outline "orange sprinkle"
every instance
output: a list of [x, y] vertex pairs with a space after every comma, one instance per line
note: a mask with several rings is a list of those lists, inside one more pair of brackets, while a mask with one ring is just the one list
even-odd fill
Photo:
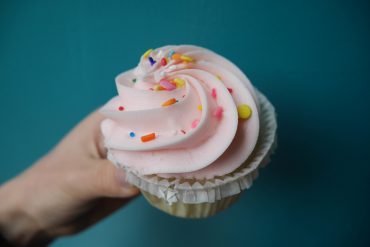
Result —
[[165, 88], [158, 84], [153, 86], [154, 91], [160, 91], [165, 90]]
[[172, 98], [168, 100], [163, 103], [162, 104], [163, 107], [172, 105], [173, 104], [177, 102], [178, 101], [174, 98]]
[[151, 134], [146, 134], [148, 135], [141, 136], [141, 141], [143, 142], [147, 142], [155, 139], [156, 137], [155, 133], [149, 133]]
[[172, 59], [176, 61], [180, 61], [181, 59], [181, 55], [177, 53], [176, 53], [172, 55]]

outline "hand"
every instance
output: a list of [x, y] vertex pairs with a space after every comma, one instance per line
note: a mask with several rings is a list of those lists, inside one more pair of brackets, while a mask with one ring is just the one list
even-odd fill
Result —
[[103, 145], [99, 126], [103, 116], [96, 112], [90, 115], [77, 126], [48, 154], [32, 166], [22, 174], [0, 187], [0, 234], [11, 243], [19, 246], [42, 245], [49, 244], [55, 237], [77, 233], [95, 223], [127, 203], [138, 194], [138, 190], [125, 182], [123, 171], [115, 168], [113, 164], [106, 159], [106, 151]]

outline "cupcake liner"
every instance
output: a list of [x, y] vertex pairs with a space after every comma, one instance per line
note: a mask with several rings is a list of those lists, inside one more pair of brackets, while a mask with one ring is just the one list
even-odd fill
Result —
[[266, 166], [269, 161], [271, 155], [277, 146], [276, 141], [276, 132], [277, 126], [275, 110], [273, 106], [263, 94], [256, 90], [260, 106], [260, 134], [255, 149], [248, 159], [238, 168], [229, 174], [211, 179], [197, 180], [193, 179], [163, 178], [156, 175], [139, 175], [133, 170], [120, 164], [108, 150], [108, 158], [117, 166], [126, 170], [126, 180], [141, 190], [143, 194], [152, 205], [170, 214], [182, 217], [205, 217], [225, 208], [235, 201], [241, 191], [249, 188], [258, 175], [258, 168]]
[[171, 215], [184, 218], [205, 218], [213, 215], [227, 208], [232, 204], [237, 201], [241, 194], [241, 193], [231, 196], [222, 199], [212, 203], [207, 203], [189, 204], [178, 202], [172, 204], [168, 204], [165, 200], [159, 198], [147, 192], [143, 191], [141, 192], [150, 204], [158, 209], [163, 211]]

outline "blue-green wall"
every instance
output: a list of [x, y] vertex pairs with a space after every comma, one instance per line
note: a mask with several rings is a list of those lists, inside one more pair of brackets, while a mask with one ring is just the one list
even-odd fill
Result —
[[115, 94], [114, 76], [136, 65], [139, 57], [148, 48], [171, 44], [189, 43], [207, 47], [229, 58], [242, 68], [257, 87], [267, 95], [277, 108], [279, 124], [279, 147], [271, 165], [261, 171], [260, 178], [238, 203], [225, 212], [207, 220], [197, 221], [177, 219], [166, 215], [149, 206], [142, 198], [80, 235], [61, 239], [52, 246], [196, 246], [197, 242], [210, 246], [318, 246], [369, 246], [370, 130], [370, 5], [368, 1], [314, 0], [197, 1], [193, 0], [180, 1], [13, 1], [0, 0], [0, 184], [23, 170], [48, 150], [75, 124], [83, 117]]

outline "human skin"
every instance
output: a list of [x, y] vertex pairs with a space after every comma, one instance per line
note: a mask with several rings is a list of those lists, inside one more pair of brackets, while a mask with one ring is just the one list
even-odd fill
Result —
[[95, 111], [80, 123], [52, 150], [20, 175], [0, 186], [0, 235], [13, 245], [18, 246], [43, 246], [48, 244], [58, 237], [77, 233], [92, 225], [126, 204], [140, 192], [126, 183], [124, 179], [125, 175], [123, 171], [116, 169], [114, 165], [106, 159], [106, 151], [103, 144], [99, 126], [104, 116]]

